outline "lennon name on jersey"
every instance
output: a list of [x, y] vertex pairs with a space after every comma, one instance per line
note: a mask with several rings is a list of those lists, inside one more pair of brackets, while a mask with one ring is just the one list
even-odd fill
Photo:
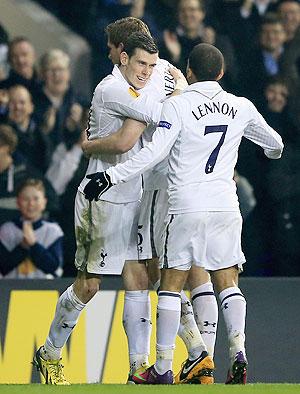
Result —
[[198, 120], [209, 114], [219, 113], [220, 114], [226, 115], [234, 119], [237, 113], [237, 109], [236, 109], [225, 102], [223, 103], [211, 101], [211, 102], [200, 104], [195, 111], [193, 109], [192, 113], [194, 117]]

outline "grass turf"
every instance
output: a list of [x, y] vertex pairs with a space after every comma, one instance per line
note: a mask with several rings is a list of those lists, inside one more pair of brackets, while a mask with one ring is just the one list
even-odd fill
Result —
[[191, 385], [169, 386], [164, 385], [154, 386], [146, 386], [122, 385], [108, 384], [104, 385], [94, 384], [74, 385], [61, 387], [51, 386], [38, 384], [18, 385], [0, 385], [0, 394], [24, 394], [57, 393], [74, 393], [87, 394], [91, 393], [112, 394], [148, 394], [146, 393], [172, 394], [176, 393], [185, 394], [201, 393], [206, 394], [253, 394], [282, 394], [291, 393], [300, 394], [300, 384], [261, 384], [248, 384], [244, 386], [236, 385], [227, 386], [222, 384], [217, 384], [210, 386]]

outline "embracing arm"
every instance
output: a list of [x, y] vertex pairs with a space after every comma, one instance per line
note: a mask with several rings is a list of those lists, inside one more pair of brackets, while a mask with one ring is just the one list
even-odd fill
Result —
[[130, 150], [135, 144], [139, 138], [146, 127], [145, 123], [132, 119], [126, 119], [120, 129], [114, 133], [108, 136], [92, 140], [84, 139], [81, 146], [85, 155], [89, 156], [93, 154], [105, 153], [112, 154], [121, 154], [126, 152]]

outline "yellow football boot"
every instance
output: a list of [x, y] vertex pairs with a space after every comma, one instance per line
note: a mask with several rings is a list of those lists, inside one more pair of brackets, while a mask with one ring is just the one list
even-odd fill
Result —
[[71, 385], [66, 379], [63, 372], [63, 366], [61, 363], [61, 359], [55, 360], [45, 360], [41, 355], [41, 348], [39, 348], [36, 353], [33, 359], [33, 363], [44, 378], [45, 384], [54, 385]]

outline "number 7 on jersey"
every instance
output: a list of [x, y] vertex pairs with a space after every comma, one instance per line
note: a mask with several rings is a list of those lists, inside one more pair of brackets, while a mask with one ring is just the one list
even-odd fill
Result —
[[225, 135], [228, 127], [228, 125], [215, 125], [213, 126], [206, 126], [205, 128], [204, 135], [206, 135], [212, 133], [222, 133], [222, 135], [217, 145], [211, 153], [206, 164], [205, 169], [205, 173], [208, 174], [213, 172], [221, 146], [223, 145], [225, 139]]

